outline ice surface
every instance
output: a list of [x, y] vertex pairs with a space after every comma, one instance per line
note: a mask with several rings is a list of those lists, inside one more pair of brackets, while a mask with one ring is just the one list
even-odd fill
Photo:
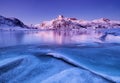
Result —
[[55, 75], [54, 75], [43, 81], [40, 83], [89, 83], [87, 82], [92, 83], [110, 83], [110, 81], [105, 80], [107, 79], [103, 79], [100, 77], [95, 75], [88, 71], [82, 69], [74, 68], [70, 68], [72, 69], [67, 69]]
[[0, 47], [10, 46], [32, 44], [32, 45], [35, 44], [54, 44], [52, 45], [57, 44], [57, 45], [72, 44], [78, 44], [78, 45], [82, 43], [83, 45], [83, 43], [88, 44], [105, 43], [120, 43], [119, 41], [120, 37], [119, 39], [119, 33], [120, 31], [119, 31], [115, 33], [110, 33], [103, 30], [98, 30], [97, 32], [93, 31], [87, 31], [83, 32], [79, 31], [0, 31]]
[[77, 83], [81, 82], [86, 83], [90, 82], [95, 83], [113, 83], [120, 82], [120, 65], [119, 67], [120, 58], [119, 54], [120, 54], [119, 50], [120, 48], [119, 35], [118, 35], [108, 32], [101, 30], [97, 32], [84, 32], [70, 31], [66, 32], [62, 31], [39, 31], [41, 32], [33, 31], [19, 31], [7, 32], [9, 31], [4, 32], [0, 31], [0, 82], [11, 83], [36, 83], [40, 82], [47, 83]]

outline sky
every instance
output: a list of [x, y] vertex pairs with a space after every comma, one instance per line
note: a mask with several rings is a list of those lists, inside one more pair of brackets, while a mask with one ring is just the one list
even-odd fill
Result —
[[37, 24], [42, 22], [43, 21], [50, 20], [55, 18], [59, 15], [64, 15], [66, 17], [74, 17], [78, 19], [89, 20], [97, 19], [102, 18], [108, 18], [114, 20], [120, 20], [120, 0], [0, 0], [0, 15], [7, 17], [14, 17], [18, 18], [24, 22], [24, 23], [29, 24]]

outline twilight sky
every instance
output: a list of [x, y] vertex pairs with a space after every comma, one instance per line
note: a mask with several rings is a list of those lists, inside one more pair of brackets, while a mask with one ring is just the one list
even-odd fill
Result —
[[16, 17], [23, 21], [24, 23], [29, 24], [36, 24], [46, 20], [50, 20], [61, 14], [67, 17], [75, 17], [79, 19], [83, 19], [90, 20], [104, 17], [109, 18], [115, 20], [120, 20], [120, 0], [0, 0], [0, 15], [2, 15], [8, 17]]

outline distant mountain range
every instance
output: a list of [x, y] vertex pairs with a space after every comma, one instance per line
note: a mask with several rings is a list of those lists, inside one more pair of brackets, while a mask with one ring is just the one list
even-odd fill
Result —
[[7, 18], [3, 16], [0, 16], [0, 28], [7, 28], [5, 27], [10, 28], [8, 27], [12, 28], [17, 29], [18, 26], [20, 29], [32, 29], [47, 30], [73, 30], [78, 29], [76, 30], [83, 29], [93, 29], [108, 28], [120, 28], [120, 21], [115, 21], [105, 18], [98, 19], [90, 21], [83, 20], [79, 20], [76, 18], [67, 18], [62, 15], [59, 15], [58, 17], [50, 21], [45, 21], [39, 24], [33, 25], [34, 26], [29, 26], [25, 24], [21, 21], [19, 19], [15, 18], [11, 17], [13, 18]]
[[79, 20], [76, 18], [67, 18], [62, 15], [59, 15], [58, 17], [50, 21], [45, 21], [39, 24], [38, 24], [34, 26], [38, 29], [47, 29], [60, 30], [64, 30], [68, 29], [66, 30], [70, 29], [70, 30], [74, 29], [78, 29], [85, 28], [85, 29], [90, 28], [94, 29], [101, 28], [114, 28], [118, 27], [116, 28], [120, 27], [120, 21], [113, 21], [109, 19], [105, 18], [98, 19], [90, 21], [83, 20]]

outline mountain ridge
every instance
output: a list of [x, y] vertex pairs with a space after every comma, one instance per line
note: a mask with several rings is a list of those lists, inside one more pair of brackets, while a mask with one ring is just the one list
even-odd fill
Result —
[[114, 21], [107, 18], [103, 18], [97, 19], [91, 21], [83, 20], [79, 20], [76, 18], [67, 18], [62, 15], [59, 15], [57, 18], [53, 19], [50, 21], [45, 21], [39, 24], [33, 25], [38, 29], [50, 29], [54, 30], [63, 29], [63, 30], [66, 29], [74, 29], [87, 28], [85, 29], [90, 28], [96, 29], [99, 28], [113, 28], [120, 27], [120, 21]]
[[0, 16], [0, 27], [5, 28], [12, 27], [10, 28], [14, 27], [27, 28], [25, 29], [30, 28], [20, 20], [17, 18], [13, 17], [7, 18], [9, 17], [5, 17], [1, 15]]
[[[21, 29], [31, 29], [46, 30], [73, 30], [78, 29], [76, 30], [83, 29], [99, 29], [108, 28], [106, 29], [111, 28], [120, 28], [120, 21], [114, 21], [107, 18], [102, 18], [89, 21], [85, 20], [79, 20], [76, 18], [71, 17], [71, 18], [64, 17], [63, 15], [60, 15], [56, 18], [49, 21], [43, 21], [42, 23], [34, 25], [27, 25], [25, 24], [17, 18], [14, 17], [8, 18], [0, 15], [0, 28], [1, 26], [3, 30], [4, 27], [10, 27], [11, 30], [13, 27], [18, 27]], [[14, 28], [16, 29], [18, 28]]]

